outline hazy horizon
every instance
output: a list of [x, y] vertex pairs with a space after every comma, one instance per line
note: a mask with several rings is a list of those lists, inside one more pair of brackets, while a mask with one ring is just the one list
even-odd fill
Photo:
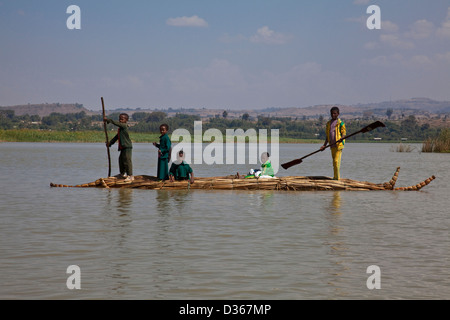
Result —
[[[450, 3], [446, 0], [406, 0], [388, 1], [352, 0], [342, 1], [320, 0], [312, 2], [284, 0], [213, 1], [209, 0], [171, 1], [62, 1], [0, 0], [0, 106], [7, 106], [46, 103], [80, 103], [87, 109], [96, 111], [101, 109], [100, 97], [104, 97], [109, 109], [125, 108], [160, 109], [168, 108], [221, 109], [229, 110], [304, 107], [333, 104], [350, 105], [382, 102], [423, 97], [439, 101], [450, 101]], [[373, 12], [366, 13], [371, 4], [380, 7], [381, 29], [369, 29], [366, 23], [372, 21]], [[77, 22], [82, 29], [69, 29], [70, 24]], [[77, 5], [81, 12], [68, 10], [71, 5]]]

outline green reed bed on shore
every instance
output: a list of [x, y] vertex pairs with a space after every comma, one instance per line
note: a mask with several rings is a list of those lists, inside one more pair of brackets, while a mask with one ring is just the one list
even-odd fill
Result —
[[[87, 130], [85, 131], [64, 131], [50, 130], [28, 129], [14, 129], [0, 130], [0, 142], [47, 142], [100, 143], [105, 142], [105, 136], [104, 131]], [[158, 142], [160, 134], [154, 133], [130, 132], [130, 136], [133, 142], [138, 143], [149, 143]], [[302, 139], [283, 137], [279, 137], [279, 143], [311, 143], [322, 144], [324, 140], [316, 139]], [[442, 143], [430, 139], [429, 144], [436, 150], [446, 149]], [[351, 142], [356, 143], [360, 142], [369, 143], [379, 143], [381, 142], [370, 140], [352, 140]], [[111, 129], [108, 133], [108, 138], [112, 139], [117, 131]], [[191, 142], [195, 142], [195, 136], [190, 135]], [[267, 136], [267, 143], [271, 143], [271, 138]], [[222, 138], [224, 143], [226, 142], [226, 137], [224, 134]], [[240, 138], [235, 138], [234, 141], [244, 141]], [[249, 142], [249, 137], [245, 137], [245, 142]], [[171, 141], [177, 143], [182, 141], [187, 142], [182, 139], [179, 141]], [[442, 132], [440, 136], [445, 136]], [[387, 140], [383, 142], [393, 142]], [[212, 141], [203, 141], [209, 143]], [[433, 152], [431, 151], [423, 151], [424, 152]], [[448, 141], [446, 145], [450, 145]], [[428, 139], [424, 144], [427, 144]], [[435, 152], [442, 152], [440, 151], [432, 151]], [[171, 134], [168, 135], [172, 138]]]
[[[105, 141], [105, 136], [103, 131], [60, 131], [48, 130], [26, 129], [13, 129], [9, 130], [0, 130], [0, 142], [63, 142], [86, 143], [100, 143]], [[146, 133], [130, 132], [130, 136], [133, 142], [138, 143], [147, 143], [158, 142], [160, 134], [158, 133]], [[321, 140], [313, 139], [301, 139], [287, 138], [279, 137], [279, 143], [321, 143]], [[116, 133], [116, 131], [110, 131], [107, 138], [111, 139]], [[194, 142], [194, 136], [191, 136], [191, 142]], [[249, 142], [248, 136], [244, 141]], [[270, 143], [272, 139], [268, 138], [268, 143]], [[222, 142], [226, 142], [225, 136]]]
[[395, 147], [393, 146], [392, 145], [390, 151], [395, 152], [411, 152], [416, 149], [416, 147], [409, 145], [405, 145], [402, 143], [401, 143]]
[[440, 133], [438, 137], [434, 138], [429, 138], [425, 141], [423, 143], [422, 148], [422, 152], [427, 152], [446, 153], [450, 153], [450, 129], [443, 129]]
[[[20, 129], [22, 130], [0, 130], [0, 142], [66, 142], [89, 143], [97, 143], [105, 142], [105, 135], [103, 131], [62, 131], [40, 130]], [[132, 133], [132, 140], [137, 143], [142, 142], [157, 142], [159, 139], [159, 134], [137, 133]], [[111, 139], [116, 134], [115, 130], [108, 133], [108, 138]]]

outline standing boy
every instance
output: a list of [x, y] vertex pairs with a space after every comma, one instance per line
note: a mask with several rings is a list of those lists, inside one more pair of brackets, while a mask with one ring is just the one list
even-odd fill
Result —
[[119, 158], [119, 167], [120, 173], [119, 177], [126, 178], [126, 181], [130, 181], [134, 180], [132, 166], [132, 143], [129, 135], [127, 121], [128, 123], [129, 118], [128, 114], [122, 112], [119, 116], [119, 122], [104, 117], [104, 122], [111, 123], [118, 127], [118, 133], [113, 137], [109, 143], [109, 148], [118, 140], [118, 149], [120, 153]]
[[331, 118], [333, 118], [327, 122], [326, 127], [326, 139], [323, 146], [319, 149], [323, 151], [328, 144], [330, 145], [331, 153], [333, 162], [334, 180], [340, 180], [340, 168], [342, 152], [345, 142], [346, 141], [341, 139], [346, 135], [346, 128], [344, 123], [339, 117], [339, 108], [335, 106], [330, 109]]
[[157, 142], [152, 144], [158, 148], [158, 161], [157, 174], [157, 178], [161, 180], [169, 180], [169, 170], [168, 163], [170, 159], [171, 147], [171, 142], [169, 137], [167, 133], [170, 127], [166, 124], [162, 124], [160, 127], [160, 131], [161, 135], [159, 138], [160, 140], [159, 145]]

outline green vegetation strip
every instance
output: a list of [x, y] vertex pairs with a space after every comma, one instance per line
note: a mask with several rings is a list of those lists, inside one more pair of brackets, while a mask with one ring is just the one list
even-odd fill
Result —
[[[23, 129], [19, 130], [0, 130], [0, 141], [3, 142], [83, 142], [98, 143], [105, 142], [105, 136], [103, 132], [99, 131], [75, 131], [71, 132], [47, 130], [36, 130]], [[132, 133], [132, 140], [137, 143], [142, 142], [157, 142], [159, 139], [159, 134]], [[108, 136], [110, 140], [115, 134], [115, 132], [111, 131]]]
[[[28, 129], [13, 129], [9, 130], [0, 130], [0, 142], [66, 142], [89, 143], [98, 143], [105, 142], [105, 137], [103, 132], [99, 131], [64, 131]], [[159, 141], [159, 133], [151, 133], [129, 132], [133, 142], [140, 143], [150, 143]], [[317, 139], [301, 139], [287, 138], [279, 137], [279, 143], [321, 143], [324, 141]], [[115, 130], [108, 133], [109, 140], [116, 134]], [[194, 138], [192, 135], [191, 139], [193, 143]], [[269, 144], [271, 142], [269, 137], [268, 142]], [[246, 140], [248, 143], [248, 138]]]
[[424, 142], [422, 148], [422, 152], [427, 152], [446, 153], [450, 153], [450, 129], [443, 129], [437, 137], [433, 138], [429, 138], [425, 141]]

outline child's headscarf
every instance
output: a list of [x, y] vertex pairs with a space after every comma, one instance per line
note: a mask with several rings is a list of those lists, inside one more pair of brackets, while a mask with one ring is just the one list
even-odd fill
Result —
[[269, 157], [269, 153], [267, 152], [263, 152], [261, 155], [261, 163], [264, 164], [270, 159]]
[[185, 159], [185, 155], [183, 150], [180, 150], [177, 154], [177, 160], [173, 161], [173, 163], [177, 164], [175, 165], [180, 165], [184, 160]]

